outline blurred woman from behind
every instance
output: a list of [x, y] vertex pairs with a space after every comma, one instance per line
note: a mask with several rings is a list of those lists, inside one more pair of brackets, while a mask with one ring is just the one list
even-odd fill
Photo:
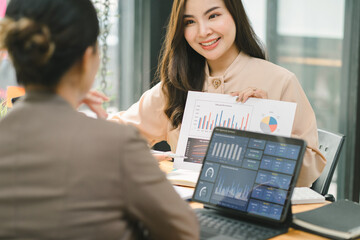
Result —
[[199, 232], [195, 216], [188, 205], [178, 196], [159, 168], [157, 162], [150, 153], [147, 144], [133, 127], [125, 126], [98, 119], [89, 118], [75, 110], [85, 97], [92, 85], [99, 65], [99, 53], [97, 45], [99, 25], [95, 10], [90, 0], [12, 0], [8, 7], [5, 19], [0, 22], [0, 47], [8, 51], [15, 67], [18, 83], [26, 88], [26, 96], [17, 102], [14, 107], [0, 123], [0, 238], [13, 239], [137, 239], [144, 231], [152, 239], [197, 239]]

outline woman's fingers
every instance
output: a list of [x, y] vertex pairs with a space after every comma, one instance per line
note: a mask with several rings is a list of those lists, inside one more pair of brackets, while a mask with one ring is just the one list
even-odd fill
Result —
[[104, 93], [94, 90], [90, 90], [89, 93], [91, 95], [94, 97], [100, 98], [101, 99], [106, 102], [107, 101], [111, 100], [108, 98], [110, 97], [107, 97]]
[[107, 118], [108, 115], [106, 111], [102, 106], [102, 105], [105, 101], [109, 101], [109, 98], [104, 94], [95, 90], [90, 90], [86, 95], [84, 99], [81, 101], [79, 105], [82, 104], [86, 104], [89, 108], [91, 110], [96, 114], [98, 118]]
[[102, 106], [102, 104], [88, 104], [84, 103], [97, 115], [98, 118], [106, 119], [108, 117], [108, 113], [106, 111]]
[[164, 154], [152, 154], [156, 160], [157, 159], [160, 163], [160, 161], [167, 161], [172, 160], [172, 158]]
[[266, 99], [268, 98], [267, 92], [264, 91], [264, 90], [254, 87], [249, 87], [241, 91], [239, 91], [231, 92], [230, 95], [233, 96], [238, 96], [236, 100], [238, 102], [240, 102], [245, 103], [248, 99], [248, 98], [252, 97]]
[[90, 90], [86, 95], [85, 99], [82, 101], [85, 103], [89, 103], [102, 104], [104, 102], [109, 101], [109, 98], [104, 94], [95, 90]]

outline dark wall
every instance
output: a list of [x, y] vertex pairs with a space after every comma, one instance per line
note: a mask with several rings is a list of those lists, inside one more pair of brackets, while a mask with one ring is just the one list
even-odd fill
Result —
[[171, 7], [174, 0], [151, 0], [151, 35], [150, 39], [151, 43], [150, 57], [151, 73], [151, 82], [154, 78], [155, 74], [157, 68], [159, 56], [162, 44], [165, 36], [167, 23], [168, 23], [168, 19], [171, 11]]
[[[157, 82], [160, 80], [154, 79], [155, 75], [157, 68], [161, 47], [166, 33], [166, 28], [171, 10], [171, 5], [172, 7], [173, 0], [151, 0], [151, 42], [150, 46], [151, 46], [150, 54], [151, 76], [152, 85], [154, 85], [154, 80]], [[165, 141], [159, 143], [154, 146], [154, 149], [165, 151], [169, 151], [171, 149]]]

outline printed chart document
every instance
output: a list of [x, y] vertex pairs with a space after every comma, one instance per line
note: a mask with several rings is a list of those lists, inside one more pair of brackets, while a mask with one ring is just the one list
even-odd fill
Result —
[[[188, 158], [174, 158], [174, 166], [177, 170], [168, 174], [168, 179], [174, 184], [189, 186], [195, 186], [198, 175], [202, 165], [202, 159], [204, 158], [212, 131], [214, 127], [219, 126], [278, 135], [290, 137], [292, 129], [296, 108], [296, 103], [264, 99], [252, 98], [248, 99], [245, 103], [237, 102], [235, 97], [225, 94], [219, 94], [189, 91], [184, 112], [176, 153], [178, 155], [185, 156]], [[235, 155], [237, 150], [229, 146], [223, 146], [215, 151], [214, 154], [225, 154], [225, 152], [230, 152]]]

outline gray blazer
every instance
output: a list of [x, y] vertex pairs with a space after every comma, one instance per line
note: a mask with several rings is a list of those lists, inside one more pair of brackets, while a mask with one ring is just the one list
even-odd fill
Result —
[[165, 174], [159, 169], [157, 161], [150, 154], [147, 144], [133, 127], [90, 118], [72, 108], [64, 99], [54, 94], [39, 92], [29, 92], [25, 98], [16, 103], [13, 109], [0, 123], [0, 239], [87, 239], [137, 239], [140, 225], [147, 229], [152, 239], [174, 240], [179, 239], [197, 239], [199, 232], [197, 220], [188, 204], [180, 198], [167, 180]]

